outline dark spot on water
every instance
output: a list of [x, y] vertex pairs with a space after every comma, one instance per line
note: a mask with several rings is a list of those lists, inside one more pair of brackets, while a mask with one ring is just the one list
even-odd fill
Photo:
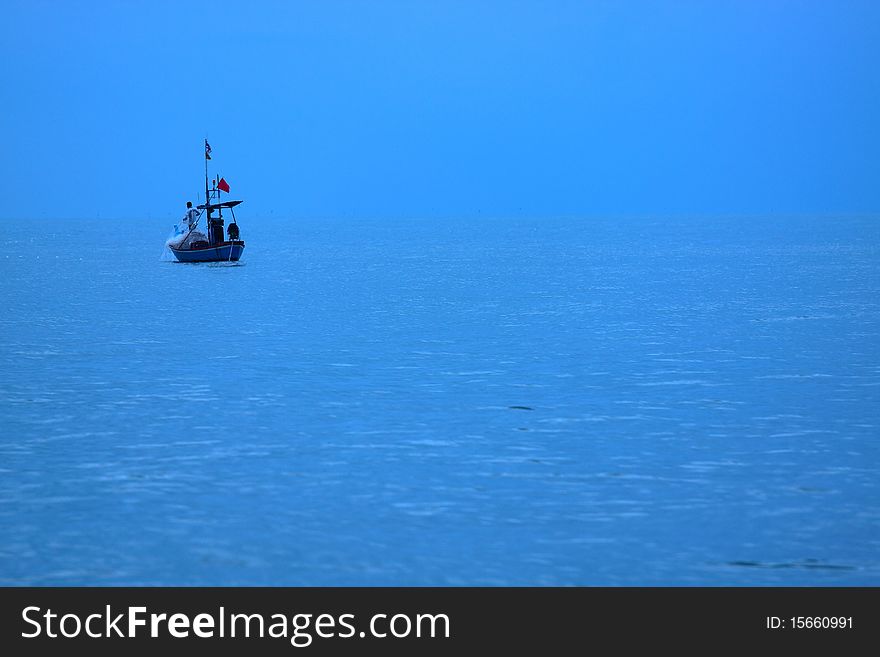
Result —
[[529, 431], [529, 429], [527, 428], [520, 427], [516, 429], [519, 431]]
[[803, 486], [801, 486], [796, 488], [797, 491], [808, 493], [822, 493], [830, 491], [826, 488]]
[[789, 569], [800, 568], [813, 570], [856, 571], [856, 567], [845, 565], [823, 563], [815, 559], [807, 559], [801, 562], [765, 563], [754, 561], [746, 561], [742, 560], [727, 562], [731, 566], [770, 569]]
[[530, 411], [535, 410], [531, 407], [519, 405], [508, 406], [509, 409], [518, 410], [526, 410]]

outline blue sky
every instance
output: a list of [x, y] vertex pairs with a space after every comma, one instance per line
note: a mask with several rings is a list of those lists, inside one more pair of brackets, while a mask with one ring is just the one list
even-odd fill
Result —
[[203, 183], [202, 141], [207, 134], [214, 150], [214, 160], [251, 216], [438, 217], [664, 214], [864, 213], [880, 211], [880, 2], [787, 1], [444, 2], [57, 2], [0, 0], [1, 217], [176, 218]]

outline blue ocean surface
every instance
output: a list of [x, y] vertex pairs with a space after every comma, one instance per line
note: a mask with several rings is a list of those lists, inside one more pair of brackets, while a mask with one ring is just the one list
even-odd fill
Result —
[[239, 217], [247, 247], [239, 265], [185, 265], [159, 261], [172, 221], [22, 220], [0, 222], [0, 585], [880, 585], [880, 221], [875, 217], [732, 217], [432, 220], [251, 220]]

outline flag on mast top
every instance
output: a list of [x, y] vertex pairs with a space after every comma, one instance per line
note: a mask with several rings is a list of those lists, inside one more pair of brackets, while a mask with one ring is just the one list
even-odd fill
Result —
[[212, 150], [206, 138], [205, 141], [205, 158], [206, 160], [210, 160], [211, 158], [210, 154]]

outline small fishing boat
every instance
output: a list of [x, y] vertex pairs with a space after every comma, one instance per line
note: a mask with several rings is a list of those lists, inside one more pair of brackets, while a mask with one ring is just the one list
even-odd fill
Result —
[[[175, 233], [165, 244], [178, 262], [238, 262], [246, 245], [240, 238], [240, 232], [233, 208], [240, 204], [241, 200], [221, 201], [221, 192], [229, 193], [230, 187], [223, 177], [214, 179], [209, 186], [208, 163], [210, 159], [211, 147], [205, 139], [205, 203], [196, 206], [199, 211], [197, 215], [193, 212], [193, 217], [182, 221], [175, 228]], [[224, 234], [223, 209], [227, 209], [232, 218], [226, 230], [227, 238]], [[206, 214], [207, 235], [198, 229], [202, 214]]]

